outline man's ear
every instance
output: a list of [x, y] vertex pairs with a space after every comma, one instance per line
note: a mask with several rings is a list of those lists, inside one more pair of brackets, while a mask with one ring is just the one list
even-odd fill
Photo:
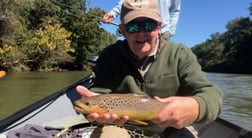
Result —
[[161, 30], [162, 23], [163, 22], [158, 22], [158, 26]]
[[125, 36], [125, 32], [126, 32], [125, 28], [123, 24], [119, 24], [119, 28], [120, 32], [123, 36]]

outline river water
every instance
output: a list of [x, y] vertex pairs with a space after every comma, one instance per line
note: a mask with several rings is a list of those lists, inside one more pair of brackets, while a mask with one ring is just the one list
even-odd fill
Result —
[[[28, 105], [35, 101], [36, 101], [73, 83], [88, 75], [88, 72], [77, 71], [75, 72], [43, 72], [41, 73], [37, 72], [15, 73], [8, 73], [6, 77], [0, 79], [0, 120], [7, 116]], [[225, 119], [234, 123], [242, 127], [247, 129], [252, 130], [252, 79], [252, 75], [230, 74], [207, 73], [208, 79], [216, 85], [223, 90], [224, 94], [223, 107], [222, 112], [220, 116]]]
[[209, 80], [215, 84], [224, 92], [223, 107], [222, 112], [220, 116], [224, 119], [233, 122], [239, 126], [241, 126], [249, 130], [252, 130], [252, 75], [231, 74], [220, 74], [208, 73], [207, 75]]

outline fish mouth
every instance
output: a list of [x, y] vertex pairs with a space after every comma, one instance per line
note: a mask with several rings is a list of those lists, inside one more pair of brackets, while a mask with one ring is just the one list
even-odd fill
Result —
[[83, 103], [79, 101], [75, 101], [74, 104], [74, 108], [77, 112], [86, 114], [89, 112], [86, 110], [86, 106], [82, 104]]

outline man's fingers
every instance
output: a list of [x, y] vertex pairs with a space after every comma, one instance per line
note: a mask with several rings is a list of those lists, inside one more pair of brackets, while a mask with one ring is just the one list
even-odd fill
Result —
[[76, 91], [81, 95], [87, 97], [89, 97], [95, 95], [95, 94], [88, 90], [86, 87], [82, 86], [81, 87], [80, 85], [76, 87]]
[[115, 124], [119, 125], [120, 126], [121, 126], [126, 123], [129, 119], [129, 117], [127, 116], [123, 116], [119, 119], [115, 120]]

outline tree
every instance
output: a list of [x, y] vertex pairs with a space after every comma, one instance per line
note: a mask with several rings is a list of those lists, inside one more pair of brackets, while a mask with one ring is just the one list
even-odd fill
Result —
[[74, 52], [74, 50], [75, 49], [71, 48], [71, 42], [69, 39], [71, 35], [71, 32], [69, 32], [64, 28], [62, 28], [60, 24], [54, 24], [49, 21], [45, 20], [43, 21], [38, 30], [35, 31], [35, 35], [33, 39], [31, 44], [26, 51], [28, 52], [28, 56], [29, 58], [32, 62], [31, 66], [32, 70], [46, 69], [50, 69], [53, 65], [68, 61], [71, 61], [72, 57], [67, 53], [70, 52]]
[[[5, 5], [6, 0], [0, 0], [0, 6], [4, 6], [5, 9], [0, 9], [0, 15], [6, 13], [7, 20], [0, 21], [0, 49], [5, 45], [10, 45], [14, 47], [23, 54], [18, 60], [21, 64], [30, 66], [34, 70], [48, 68], [58, 66], [67, 62], [68, 66], [75, 69], [82, 69], [86, 63], [87, 56], [97, 53], [106, 46], [116, 41], [116, 36], [109, 33], [100, 27], [100, 18], [104, 13], [104, 11], [98, 8], [94, 8], [87, 11], [86, 4], [86, 0], [23, 0], [19, 1], [13, 0], [8, 0], [8, 6]], [[46, 31], [46, 27], [51, 25], [53, 29], [57, 28], [57, 24], [72, 35], [67, 39], [71, 41], [70, 46], [73, 50], [66, 51], [57, 49], [58, 53], [50, 51], [53, 44], [50, 40], [57, 40], [59, 36], [55, 36]], [[46, 25], [44, 21], [50, 22], [51, 23]], [[44, 33], [48, 35], [38, 35]], [[48, 44], [42, 43], [46, 41]], [[52, 55], [60, 55], [58, 57]]]
[[252, 46], [252, 19], [248, 18], [239, 18], [229, 21], [227, 25], [226, 24], [227, 31], [222, 34], [218, 33], [211, 35], [211, 39], [203, 43], [192, 48], [192, 49], [197, 56], [200, 63], [205, 71], [225, 72], [236, 73], [252, 73], [252, 56], [250, 53], [252, 50], [251, 44]]
[[21, 61], [19, 60], [26, 58], [22, 56], [25, 55], [19, 50], [18, 50], [16, 46], [9, 45], [5, 45], [1, 48], [0, 46], [0, 68], [4, 68], [6, 70], [10, 70], [12, 66], [13, 67]]

